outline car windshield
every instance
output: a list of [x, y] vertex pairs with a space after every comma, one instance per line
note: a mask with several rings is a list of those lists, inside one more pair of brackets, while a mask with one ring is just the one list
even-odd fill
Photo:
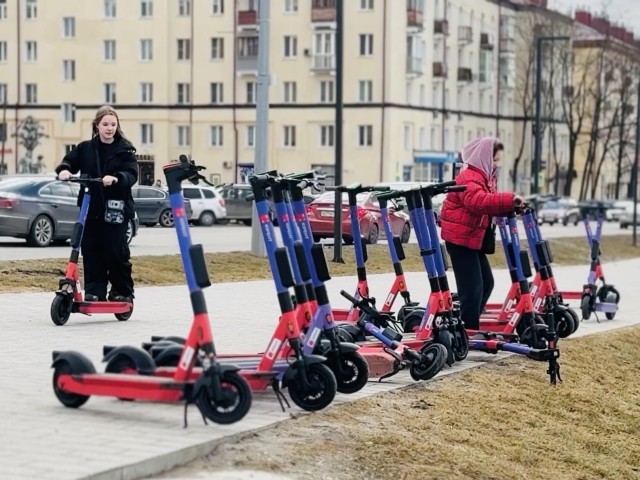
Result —
[[21, 191], [24, 187], [29, 186], [35, 185], [38, 181], [31, 179], [8, 179], [0, 182], [0, 191], [9, 193], [10, 192], [17, 192]]

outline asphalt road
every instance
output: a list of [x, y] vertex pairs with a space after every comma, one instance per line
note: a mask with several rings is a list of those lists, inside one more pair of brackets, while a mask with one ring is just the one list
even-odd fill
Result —
[[[201, 243], [207, 253], [251, 250], [251, 228], [233, 223], [225, 226], [215, 225], [211, 227], [191, 227], [192, 243]], [[130, 247], [132, 256], [175, 254], [179, 253], [175, 231], [171, 228], [157, 227], [140, 227], [138, 234], [133, 240]], [[46, 258], [67, 258], [70, 251], [70, 246], [52, 246], [44, 248], [28, 248], [24, 240], [5, 237], [0, 237], [0, 260], [16, 260]], [[541, 227], [543, 238], [579, 237], [586, 236], [583, 223], [576, 226], [553, 226], [545, 225]], [[622, 230], [617, 223], [605, 223], [603, 229], [603, 235], [610, 235], [632, 233], [632, 229]], [[417, 243], [413, 233], [409, 243]], [[524, 232], [521, 228], [521, 237], [524, 237]]]

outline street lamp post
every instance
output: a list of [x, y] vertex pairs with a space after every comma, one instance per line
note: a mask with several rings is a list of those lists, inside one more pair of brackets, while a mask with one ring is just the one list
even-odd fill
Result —
[[636, 222], [638, 195], [638, 174], [640, 150], [640, 80], [638, 83], [637, 108], [636, 131], [635, 157], [634, 159], [632, 176], [633, 194], [633, 246], [637, 247], [637, 226]]
[[535, 102], [535, 128], [534, 151], [534, 161], [533, 168], [534, 178], [532, 194], [539, 194], [539, 178], [541, 166], [542, 134], [541, 136], [541, 104], [542, 96], [541, 92], [542, 74], [542, 45], [544, 42], [563, 41], [568, 41], [572, 39], [568, 36], [545, 36], [543, 37], [538, 37], [536, 41], [536, 68], [535, 87], [536, 91]]

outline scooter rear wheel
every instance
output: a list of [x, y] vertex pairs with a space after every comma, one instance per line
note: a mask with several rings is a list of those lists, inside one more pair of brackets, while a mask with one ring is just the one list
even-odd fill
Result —
[[225, 372], [220, 380], [222, 393], [223, 398], [219, 399], [213, 398], [213, 393], [207, 388], [201, 388], [195, 402], [202, 414], [208, 419], [217, 424], [229, 424], [234, 423], [242, 419], [249, 412], [252, 402], [252, 395], [251, 390], [247, 382], [241, 375], [236, 372]]
[[417, 381], [422, 380], [428, 380], [436, 376], [442, 369], [445, 365], [448, 353], [445, 347], [438, 343], [430, 343], [424, 346], [423, 346], [420, 353], [424, 357], [420, 363], [412, 363], [410, 367], [410, 374], [413, 380]]
[[51, 305], [50, 312], [51, 318], [54, 324], [60, 326], [65, 325], [70, 317], [72, 304], [73, 300], [71, 296], [67, 294], [58, 293], [53, 300]]
[[337, 391], [341, 393], [348, 394], [357, 392], [365, 386], [369, 377], [369, 369], [367, 361], [362, 355], [357, 352], [347, 352], [340, 355], [341, 365], [336, 362], [330, 362], [337, 384]]
[[299, 384], [296, 376], [288, 385], [289, 395], [294, 403], [305, 411], [316, 411], [321, 410], [330, 405], [334, 398], [337, 390], [337, 381], [332, 371], [325, 365], [321, 363], [315, 363], [308, 366], [306, 374], [311, 387], [310, 389], [305, 389], [303, 385]]
[[133, 310], [133, 300], [131, 300], [131, 309], [127, 312], [120, 313], [116, 313], [115, 316], [119, 321], [126, 321], [132, 316]]

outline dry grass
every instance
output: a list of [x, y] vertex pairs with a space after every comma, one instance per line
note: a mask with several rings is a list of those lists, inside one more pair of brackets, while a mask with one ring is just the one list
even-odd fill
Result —
[[[51, 291], [57, 287], [58, 278], [64, 275], [66, 259], [40, 259], [38, 260], [12, 261], [0, 261], [0, 292]], [[267, 279], [271, 278], [268, 263], [265, 259], [254, 257], [249, 252], [206, 253], [208, 271], [214, 283]], [[135, 286], [180, 284], [185, 281], [180, 257], [176, 254], [162, 256], [141, 256], [132, 258]], [[584, 237], [550, 240], [556, 265], [588, 264], [588, 249]], [[603, 261], [621, 260], [640, 256], [640, 250], [632, 246], [630, 236], [603, 236]], [[368, 247], [368, 256], [367, 269], [369, 273], [386, 273], [392, 270], [386, 243]], [[353, 248], [344, 248], [342, 253], [346, 264], [332, 263], [333, 249], [329, 248], [324, 251], [332, 276], [355, 275], [355, 264]], [[406, 258], [403, 262], [403, 267], [406, 272], [423, 271], [424, 267], [417, 246], [413, 244], [404, 245]], [[497, 268], [505, 268], [505, 257], [500, 250], [491, 259], [491, 264]]]
[[635, 328], [563, 342], [562, 364], [565, 383], [553, 387], [548, 384], [543, 365], [517, 356], [434, 382], [417, 384], [408, 389], [387, 393], [286, 422], [233, 444], [225, 444], [211, 455], [171, 472], [166, 478], [230, 468], [268, 470], [299, 478], [344, 480], [385, 479], [496, 479], [553, 478], [557, 480], [640, 479], [640, 443], [637, 436], [640, 429], [640, 384], [637, 380], [640, 344], [640, 328]]

